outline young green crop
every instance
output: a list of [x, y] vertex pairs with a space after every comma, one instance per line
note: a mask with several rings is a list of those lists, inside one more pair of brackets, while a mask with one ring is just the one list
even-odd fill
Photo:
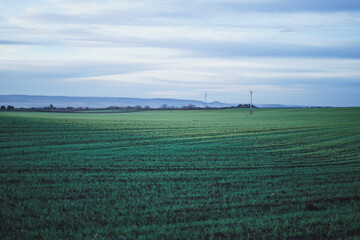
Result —
[[334, 108], [330, 109], [257, 109], [251, 116], [246, 109], [173, 111], [168, 110], [125, 113], [50, 113], [0, 112], [0, 199], [1, 239], [222, 239], [340, 239], [360, 237], [360, 108]]

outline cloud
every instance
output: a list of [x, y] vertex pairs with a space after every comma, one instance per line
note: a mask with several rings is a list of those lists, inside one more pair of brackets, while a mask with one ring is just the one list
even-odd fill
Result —
[[302, 12], [306, 11], [315, 12], [330, 12], [353, 11], [360, 11], [360, 5], [359, 1], [355, 0], [349, 0], [345, 1], [341, 0], [304, 0], [300, 1], [296, 0], [275, 0], [271, 1], [225, 1], [217, 4], [224, 9], [231, 9], [234, 11], [244, 12], [248, 11], [275, 12]]
[[193, 59], [181, 60], [169, 62], [161, 65], [161, 70], [158, 65], [151, 68], [129, 72], [125, 72], [109, 75], [109, 74], [71, 78], [66, 81], [96, 82], [135, 83], [156, 87], [161, 86], [166, 86], [171, 88], [178, 87], [188, 87], [192, 89], [201, 88], [206, 88], [221, 89], [225, 87], [239, 85], [243, 86], [250, 85], [266, 85], [270, 84], [280, 86], [284, 86], [304, 84], [310, 85], [315, 84], [332, 84], [346, 81], [350, 84], [355, 84], [360, 82], [359, 60], [351, 60], [309, 59], [305, 58], [299, 59], [291, 59], [273, 58], [269, 59], [249, 58], [234, 59], [225, 61], [221, 59], [207, 58], [195, 58]]
[[153, 96], [164, 97], [166, 98], [170, 96], [173, 98], [177, 98], [179, 97], [183, 98], [185, 96], [189, 98], [193, 98], [194, 97], [198, 98], [199, 96], [200, 95], [204, 93], [204, 91], [194, 91], [190, 92], [186, 90], [181, 91], [177, 90], [172, 90], [174, 91], [157, 91], [149, 92], [149, 94]]
[[33, 45], [37, 43], [26, 42], [24, 41], [19, 41], [5, 40], [0, 39], [0, 45]]
[[[13, 41], [13, 43], [27, 43], [35, 42], [47, 44], [68, 45], [103, 47], [148, 47], [167, 48], [187, 50], [210, 56], [301, 56], [355, 58], [359, 57], [358, 50], [359, 43], [354, 36], [359, 36], [360, 14], [339, 12], [321, 13], [308, 12], [290, 13], [263, 13], [253, 12], [238, 14], [217, 14], [205, 17], [201, 16], [190, 18], [174, 16], [162, 17], [162, 12], [146, 13], [141, 17], [121, 9], [108, 9], [94, 14], [80, 13], [46, 13], [33, 11], [22, 16], [9, 18], [6, 24], [18, 30], [12, 30], [10, 35], [16, 36], [29, 41]], [[74, 5], [64, 1], [60, 1], [63, 5], [70, 6]], [[77, 3], [79, 8], [84, 2]]]

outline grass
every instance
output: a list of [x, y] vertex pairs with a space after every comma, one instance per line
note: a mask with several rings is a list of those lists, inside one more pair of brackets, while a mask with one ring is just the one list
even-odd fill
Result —
[[244, 109], [185, 111], [146, 111], [127, 113], [85, 113], [81, 114], [56, 113], [0, 112], [0, 221], [0, 239], [320, 239], [357, 239], [360, 234], [360, 108], [335, 108], [330, 109], [258, 109], [252, 116]]

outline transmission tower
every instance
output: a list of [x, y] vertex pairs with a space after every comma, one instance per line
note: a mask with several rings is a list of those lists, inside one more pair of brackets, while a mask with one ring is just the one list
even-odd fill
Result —
[[207, 93], [205, 93], [205, 108], [207, 108]]

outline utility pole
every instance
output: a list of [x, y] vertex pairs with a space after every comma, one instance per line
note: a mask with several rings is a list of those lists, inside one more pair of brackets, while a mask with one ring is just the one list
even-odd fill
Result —
[[207, 108], [207, 93], [205, 93], [205, 108]]
[[253, 90], [250, 90], [250, 114], [252, 114], [252, 96]]

